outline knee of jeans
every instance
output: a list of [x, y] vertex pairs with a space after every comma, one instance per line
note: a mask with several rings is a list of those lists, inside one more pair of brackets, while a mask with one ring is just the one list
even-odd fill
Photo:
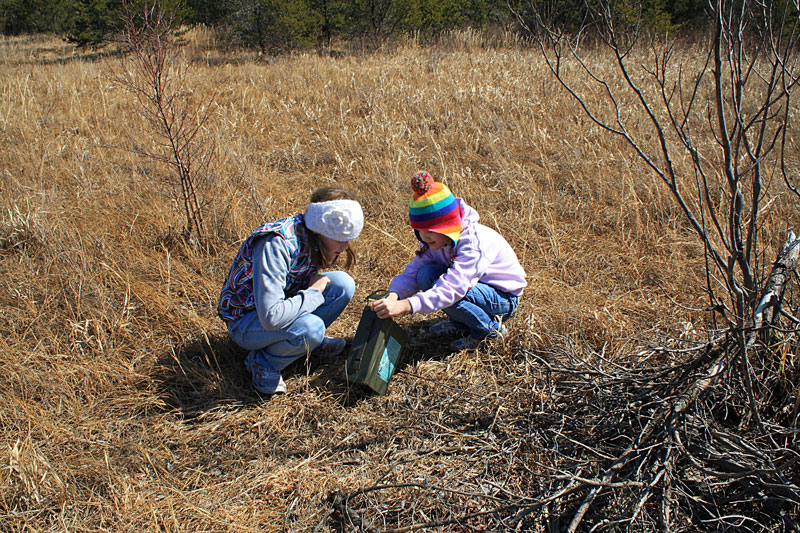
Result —
[[355, 292], [355, 281], [348, 273], [340, 271], [335, 271], [324, 274], [329, 277], [331, 286], [336, 287], [342, 291], [342, 295], [348, 299], [348, 301], [351, 300]]
[[293, 329], [299, 325], [301, 331], [292, 337], [289, 341], [292, 344], [305, 347], [307, 345], [308, 349], [312, 350], [321, 344], [323, 339], [326, 328], [324, 321], [320, 317], [310, 314], [301, 318], [293, 325]]
[[322, 343], [326, 329], [324, 321], [315, 315], [308, 315], [313, 318], [309, 327], [307, 335], [307, 341], [309, 346], [312, 350]]
[[427, 290], [431, 288], [439, 277], [446, 271], [446, 269], [437, 265], [425, 265], [418, 270], [416, 276], [417, 284], [422, 291]]

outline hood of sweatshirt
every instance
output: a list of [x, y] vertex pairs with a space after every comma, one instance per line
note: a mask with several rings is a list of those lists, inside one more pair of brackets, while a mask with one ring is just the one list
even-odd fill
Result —
[[457, 198], [457, 200], [459, 207], [462, 211], [462, 234], [468, 231], [474, 224], [478, 223], [480, 217], [477, 211], [470, 206], [461, 198]]

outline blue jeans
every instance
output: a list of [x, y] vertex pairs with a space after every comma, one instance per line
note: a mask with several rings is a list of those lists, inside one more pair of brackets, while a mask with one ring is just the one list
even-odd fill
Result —
[[[519, 297], [499, 290], [489, 285], [479, 282], [467, 292], [463, 299], [442, 310], [455, 325], [469, 332], [472, 337], [482, 339], [488, 336], [495, 336], [501, 325], [500, 320], [504, 321], [511, 317], [516, 310], [519, 302]], [[425, 265], [417, 273], [417, 283], [422, 291], [432, 288], [435, 282], [447, 271], [446, 267], [438, 265]]]
[[324, 302], [310, 314], [300, 317], [286, 329], [268, 331], [262, 326], [255, 309], [239, 319], [228, 323], [228, 332], [231, 339], [244, 349], [253, 351], [256, 362], [280, 371], [293, 362], [314, 349], [322, 343], [326, 329], [341, 313], [352, 298], [355, 291], [355, 282], [349, 274], [339, 271], [334, 271], [323, 274], [331, 279], [323, 293]]

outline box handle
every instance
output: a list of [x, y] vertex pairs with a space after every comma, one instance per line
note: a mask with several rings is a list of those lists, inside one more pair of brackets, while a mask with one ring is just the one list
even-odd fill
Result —
[[365, 299], [370, 300], [377, 300], [382, 299], [388, 296], [390, 292], [389, 290], [377, 290], [372, 293]]

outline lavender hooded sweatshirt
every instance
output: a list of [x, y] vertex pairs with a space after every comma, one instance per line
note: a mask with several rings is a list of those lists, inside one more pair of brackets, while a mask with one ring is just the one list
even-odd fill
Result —
[[[479, 223], [479, 214], [461, 199], [457, 198], [459, 206], [463, 211], [461, 233], [455, 249], [455, 255], [452, 265], [450, 261], [451, 246], [444, 247], [439, 250], [428, 249], [421, 255], [415, 256], [402, 272], [391, 281], [389, 290], [398, 294], [399, 299], [408, 299], [414, 313], [427, 313], [447, 308], [464, 298], [467, 292], [479, 282], [489, 285], [499, 290], [519, 296], [527, 284], [526, 275], [513, 249], [501, 235], [492, 229]], [[421, 267], [431, 264], [439, 265], [449, 268], [435, 283], [431, 289], [420, 292], [416, 281], [417, 273]]]

